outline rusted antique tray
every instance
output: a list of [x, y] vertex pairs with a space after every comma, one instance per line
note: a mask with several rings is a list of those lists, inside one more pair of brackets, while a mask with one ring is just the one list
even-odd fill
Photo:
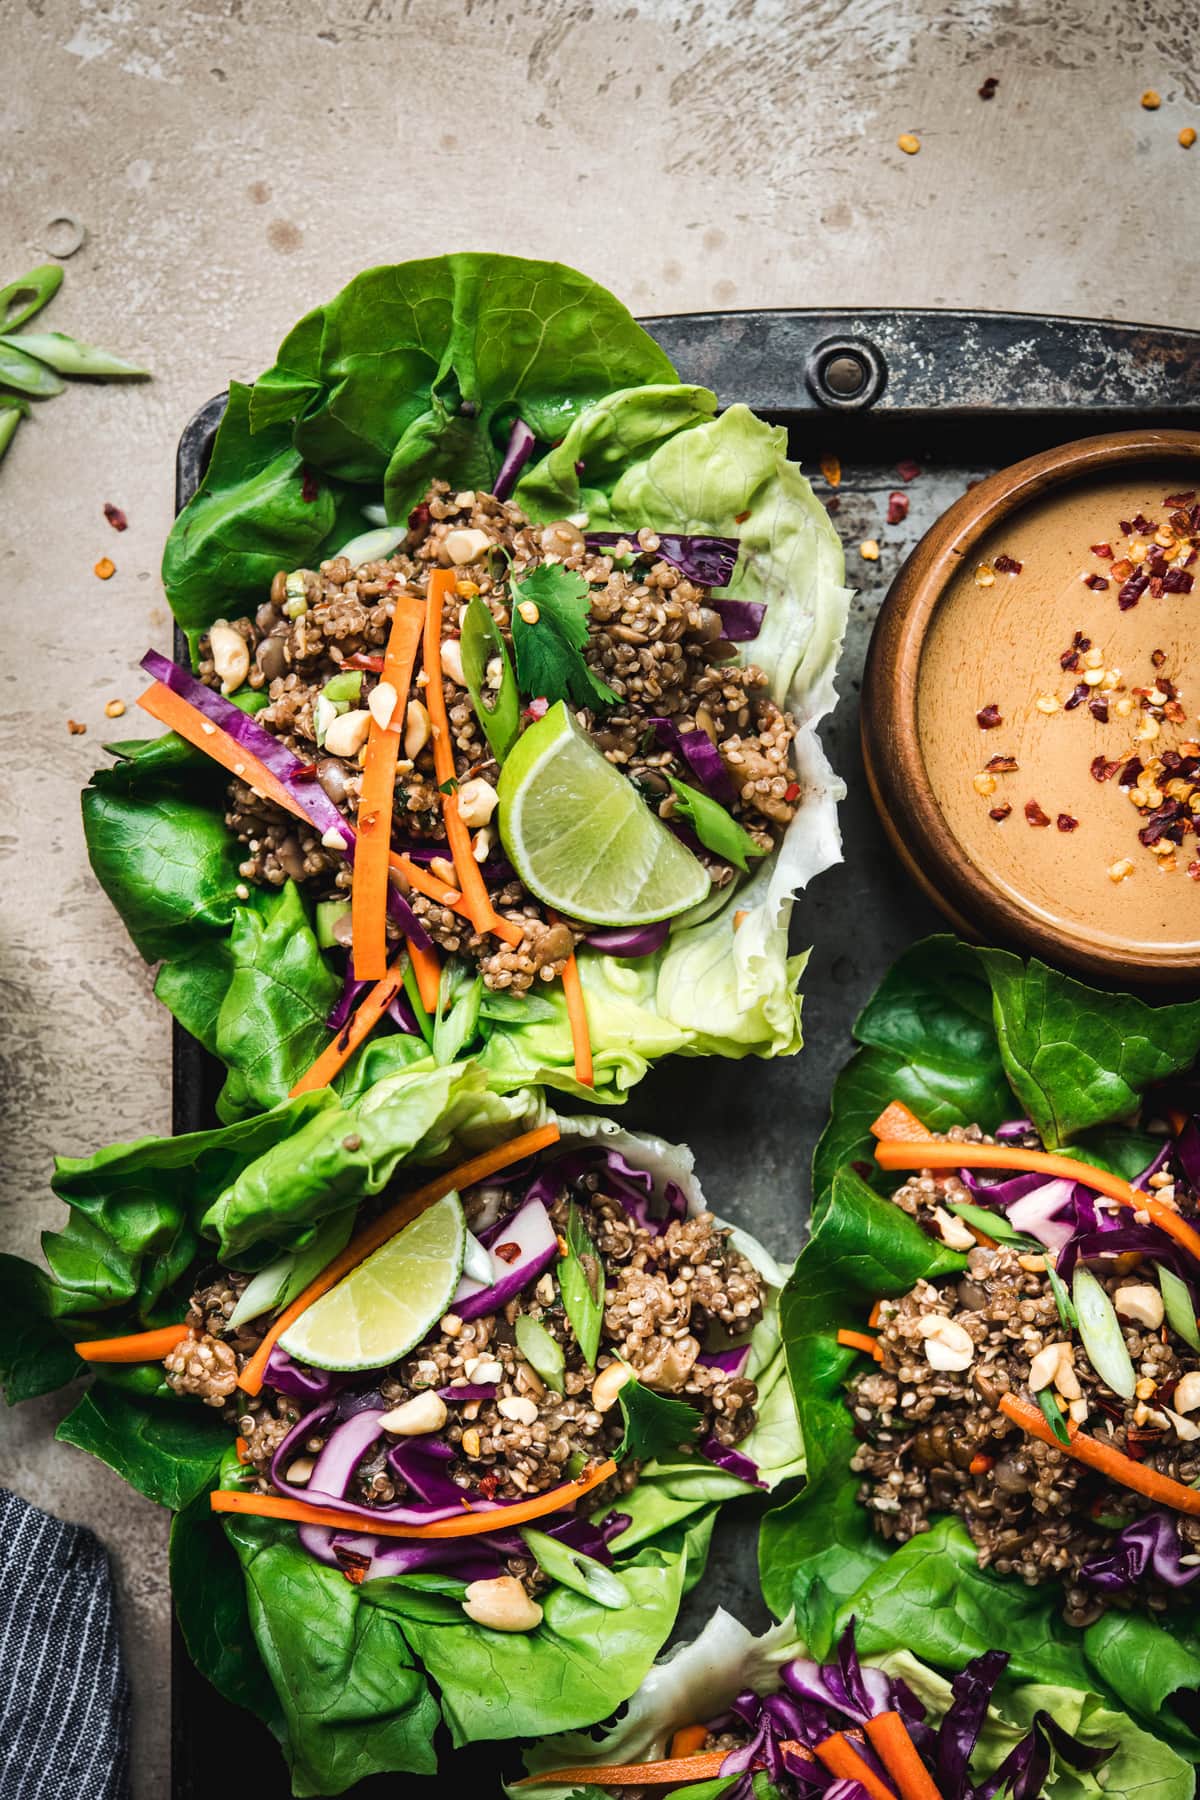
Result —
[[[945, 926], [894, 858], [871, 805], [859, 750], [858, 697], [865, 653], [879, 603], [914, 543], [971, 482], [1036, 450], [1095, 432], [1146, 425], [1196, 426], [1200, 391], [1200, 333], [1062, 318], [979, 312], [790, 310], [672, 316], [644, 321], [686, 379], [711, 385], [723, 404], [739, 400], [788, 428], [791, 449], [827, 502], [847, 548], [847, 582], [856, 587], [840, 678], [841, 703], [821, 734], [848, 791], [841, 815], [846, 861], [819, 880], [795, 908], [794, 942], [814, 949], [803, 982], [806, 1053], [771, 1063], [676, 1059], [650, 1073], [624, 1108], [625, 1122], [692, 1143], [707, 1193], [718, 1210], [753, 1230], [779, 1257], [790, 1257], [808, 1226], [808, 1164], [827, 1106], [832, 1073], [847, 1056], [852, 1019], [891, 962], [915, 938]], [[192, 1667], [177, 1640], [172, 1668], [173, 1790], [179, 1800], [205, 1800], [235, 1772], [263, 1800], [289, 1793], [284, 1761], [263, 1726], [220, 1699]], [[678, 1632], [689, 1637], [718, 1603], [760, 1626], [765, 1620], [754, 1567], [756, 1502], [743, 1502], [723, 1513], [708, 1574], [684, 1606]], [[196, 1043], [176, 1027], [174, 1042], [174, 1129], [184, 1133], [213, 1123], [214, 1067]], [[225, 400], [218, 395], [189, 422], [177, 451], [177, 505], [186, 504], [202, 477]], [[486, 1800], [500, 1793], [500, 1770], [515, 1761], [511, 1746], [459, 1753], [448, 1776]], [[359, 1785], [356, 1796], [446, 1792], [446, 1781], [379, 1777]], [[890, 492], [904, 491], [910, 507], [902, 524], [885, 524]], [[840, 462], [841, 484], [834, 489], [818, 471]], [[877, 562], [859, 556], [865, 539], [880, 543]]]

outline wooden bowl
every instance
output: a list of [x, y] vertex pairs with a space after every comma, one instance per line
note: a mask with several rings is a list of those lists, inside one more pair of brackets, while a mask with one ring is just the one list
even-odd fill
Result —
[[[1054, 916], [1054, 907], [1031, 902], [988, 865], [986, 851], [971, 854], [957, 835], [931, 779], [919, 732], [919, 685], [932, 626], [957, 576], [986, 537], [1003, 524], [1019, 547], [1021, 513], [1056, 490], [1091, 479], [1151, 476], [1150, 464], [1171, 472], [1172, 485], [1200, 488], [1200, 433], [1148, 429], [1093, 437], [1054, 447], [994, 474], [963, 495], [916, 546], [889, 591], [874, 631], [864, 673], [861, 720], [864, 759], [872, 797], [891, 843], [910, 875], [959, 932], [972, 938], [1011, 945], [1095, 977], [1124, 984], [1170, 984], [1183, 988], [1200, 981], [1200, 888], [1183, 870], [1168, 876], [1149, 866], [1134, 879], [1181, 881], [1195, 897], [1194, 941], [1189, 918], [1174, 942], [1139, 942], [1136, 935]], [[1200, 568], [1194, 594], [1173, 597], [1192, 609], [1190, 635], [1200, 661]], [[1200, 683], [1193, 676], [1182, 695], [1194, 716], [1200, 697]], [[1061, 851], [1064, 863], [1079, 852], [1083, 832]], [[1142, 855], [1135, 835], [1138, 818], [1130, 807], [1131, 850]], [[1187, 837], [1188, 859], [1200, 854], [1200, 839]], [[1085, 602], [1115, 597], [1083, 593]], [[1008, 824], [1026, 829], [1018, 814]], [[981, 764], [991, 746], [981, 744]]]

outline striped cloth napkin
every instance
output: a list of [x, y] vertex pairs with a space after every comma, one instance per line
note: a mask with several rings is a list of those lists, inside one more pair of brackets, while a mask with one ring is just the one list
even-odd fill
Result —
[[108, 1555], [90, 1530], [52, 1518], [0, 1487], [0, 1800], [127, 1800], [129, 1792], [129, 1694], [119, 1640], [113, 1582]]

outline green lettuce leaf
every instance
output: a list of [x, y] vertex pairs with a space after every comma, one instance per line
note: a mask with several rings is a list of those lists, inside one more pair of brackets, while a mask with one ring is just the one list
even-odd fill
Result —
[[148, 1499], [178, 1511], [214, 1486], [229, 1439], [228, 1427], [207, 1407], [128, 1392], [124, 1388], [98, 1381], [89, 1388], [57, 1428], [56, 1437], [99, 1458]]
[[81, 1363], [55, 1322], [63, 1310], [60, 1291], [43, 1270], [19, 1257], [0, 1254], [0, 1386], [9, 1405], [57, 1390], [81, 1373]]
[[434, 1738], [440, 1711], [414, 1658], [403, 1628], [388, 1612], [364, 1602], [363, 1590], [348, 1582], [340, 1571], [318, 1563], [299, 1545], [294, 1528], [254, 1517], [228, 1516], [224, 1528], [242, 1566], [251, 1632], [278, 1701], [295, 1796], [338, 1795], [372, 1773], [436, 1773]]
[[996, 1031], [1005, 1069], [1014, 1092], [1051, 1149], [1067, 1143], [1082, 1131], [1132, 1114], [1146, 1088], [1191, 1066], [1200, 1052], [1200, 1000], [1176, 1005], [1151, 1005], [1127, 994], [1100, 993], [1033, 960], [1027, 966], [1011, 953], [986, 949], [979, 954], [994, 994]]

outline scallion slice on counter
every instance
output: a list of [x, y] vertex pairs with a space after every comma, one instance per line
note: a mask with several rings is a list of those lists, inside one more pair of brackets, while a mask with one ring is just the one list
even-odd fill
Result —
[[1072, 1287], [1073, 1302], [1078, 1316], [1078, 1326], [1084, 1349], [1098, 1377], [1116, 1394], [1126, 1400], [1133, 1399], [1136, 1377], [1117, 1315], [1101, 1283], [1085, 1268], [1078, 1266], [1074, 1273]]
[[1171, 1270], [1164, 1266], [1159, 1266], [1158, 1275], [1167, 1321], [1171, 1329], [1194, 1349], [1200, 1351], [1200, 1330], [1197, 1326], [1195, 1308], [1190, 1290], [1185, 1282]]

